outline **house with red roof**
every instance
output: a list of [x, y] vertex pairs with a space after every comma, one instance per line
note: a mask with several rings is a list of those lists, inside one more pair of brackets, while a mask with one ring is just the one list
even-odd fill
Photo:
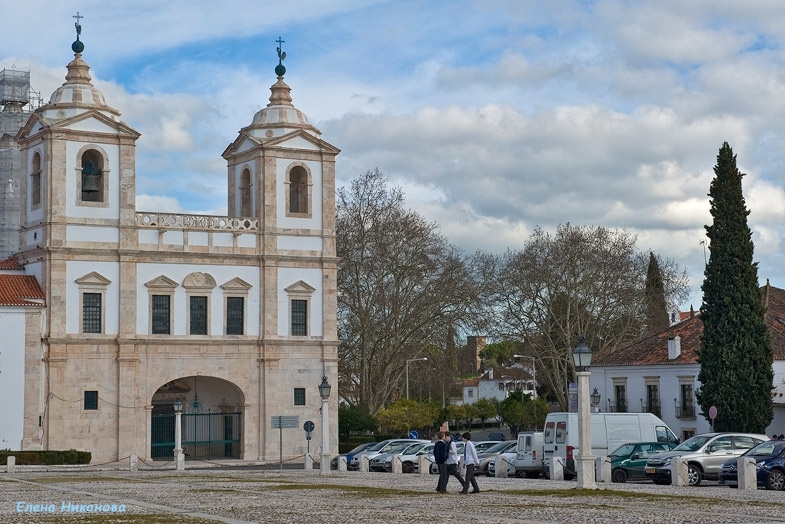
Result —
[[[24, 442], [24, 435], [38, 434], [37, 419], [37, 407], [43, 404], [44, 389], [42, 327], [46, 309], [45, 297], [36, 277], [26, 274], [15, 258], [0, 261], [0, 331], [3, 341], [0, 347], [0, 397], [4, 400], [0, 405], [0, 449], [30, 449], [32, 442]], [[25, 380], [26, 370], [28, 377], [36, 376], [38, 380]], [[18, 328], [25, 325], [25, 329]]]
[[[700, 388], [698, 355], [703, 329], [703, 325], [699, 314], [695, 314], [659, 333], [606, 356], [596, 358], [591, 367], [590, 392], [596, 391], [601, 395], [599, 410], [610, 412], [650, 412], [656, 414], [683, 440], [693, 435], [711, 431], [711, 425], [698, 406], [695, 392]], [[766, 323], [770, 331], [774, 362], [774, 380], [772, 392], [774, 403], [774, 418], [766, 431], [768, 435], [785, 433], [785, 290], [772, 286], [768, 283], [760, 289], [766, 309]]]

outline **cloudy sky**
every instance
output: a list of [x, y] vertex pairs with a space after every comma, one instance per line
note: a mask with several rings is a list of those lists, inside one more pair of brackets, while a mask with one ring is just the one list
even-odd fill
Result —
[[772, 0], [542, 1], [508, 0], [291, 0], [287, 2], [182, 0], [84, 1], [31, 0], [5, 4], [0, 67], [30, 70], [33, 87], [46, 100], [63, 81], [75, 34], [73, 14], [82, 13], [83, 58], [90, 64], [94, 82], [127, 123], [143, 134], [137, 146], [137, 206], [138, 210], [226, 214], [226, 167], [220, 154], [269, 99], [269, 86], [275, 82], [276, 40], [281, 36], [294, 103], [323, 133], [323, 138], [342, 150], [336, 167], [339, 186], [377, 167], [406, 192], [408, 204], [439, 224], [444, 235], [465, 250], [499, 252], [520, 247], [536, 225], [551, 230], [564, 223], [625, 229], [637, 233], [639, 250], [653, 250], [686, 266], [694, 287], [691, 302], [698, 309], [704, 261], [704, 225], [710, 223], [708, 191], [718, 150], [725, 140], [734, 148], [742, 172], [760, 279], [785, 288], [783, 237], [785, 222], [785, 3]]

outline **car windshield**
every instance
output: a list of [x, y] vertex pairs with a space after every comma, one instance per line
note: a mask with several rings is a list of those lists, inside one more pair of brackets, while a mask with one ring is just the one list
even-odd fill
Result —
[[424, 443], [414, 443], [416, 444], [411, 444], [404, 448], [401, 452], [403, 454], [414, 454], [420, 451], [425, 445]]
[[486, 451], [491, 447], [498, 444], [497, 442], [484, 442], [476, 445], [475, 448], [477, 453], [482, 453]]
[[375, 444], [373, 443], [365, 443], [358, 446], [350, 451], [350, 454], [355, 454], [360, 452], [361, 451], [365, 450]]
[[608, 455], [613, 456], [619, 457], [631, 455], [635, 447], [635, 444], [626, 444], [621, 446]]
[[416, 453], [419, 454], [425, 454], [433, 452], [434, 444], [426, 444]]
[[383, 441], [377, 443], [363, 451], [378, 451], [386, 445], [389, 443], [385, 441]]
[[385, 450], [386, 453], [398, 453], [410, 446], [411, 446], [412, 442], [399, 442], [395, 443], [391, 443]]
[[711, 435], [698, 435], [693, 437], [692, 437], [674, 448], [673, 451], [695, 451], [701, 448], [701, 447], [714, 437]]
[[785, 448], [785, 441], [766, 441], [748, 450], [744, 455], [751, 458], [752, 456], [769, 458], [779, 456]]
[[497, 444], [492, 446], [485, 451], [485, 453], [499, 453], [503, 451], [504, 449], [508, 447], [509, 443], [505, 442], [501, 442]]

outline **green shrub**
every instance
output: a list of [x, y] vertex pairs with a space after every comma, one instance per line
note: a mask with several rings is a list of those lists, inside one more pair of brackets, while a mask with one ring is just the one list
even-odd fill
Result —
[[14, 456], [16, 465], [62, 465], [89, 464], [91, 461], [91, 453], [86, 451], [72, 450], [42, 450], [16, 451], [4, 450], [0, 451], [0, 464], [6, 464], [8, 456]]

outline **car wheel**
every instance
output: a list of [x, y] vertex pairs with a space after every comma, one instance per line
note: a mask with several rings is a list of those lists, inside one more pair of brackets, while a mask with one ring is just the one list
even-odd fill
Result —
[[697, 465], [689, 464], [688, 468], [689, 486], [699, 486], [701, 483], [703, 475], [701, 470]]
[[628, 476], [625, 470], [621, 469], [615, 469], [612, 473], [612, 481], [616, 483], [626, 483]]
[[773, 470], [769, 472], [766, 481], [766, 488], [769, 490], [775, 490], [780, 491], [785, 488], [785, 473], [779, 470]]
[[402, 464], [402, 469], [403, 473], [413, 473], [415, 468], [414, 469], [414, 464], [410, 462], [405, 462], [403, 463]]

